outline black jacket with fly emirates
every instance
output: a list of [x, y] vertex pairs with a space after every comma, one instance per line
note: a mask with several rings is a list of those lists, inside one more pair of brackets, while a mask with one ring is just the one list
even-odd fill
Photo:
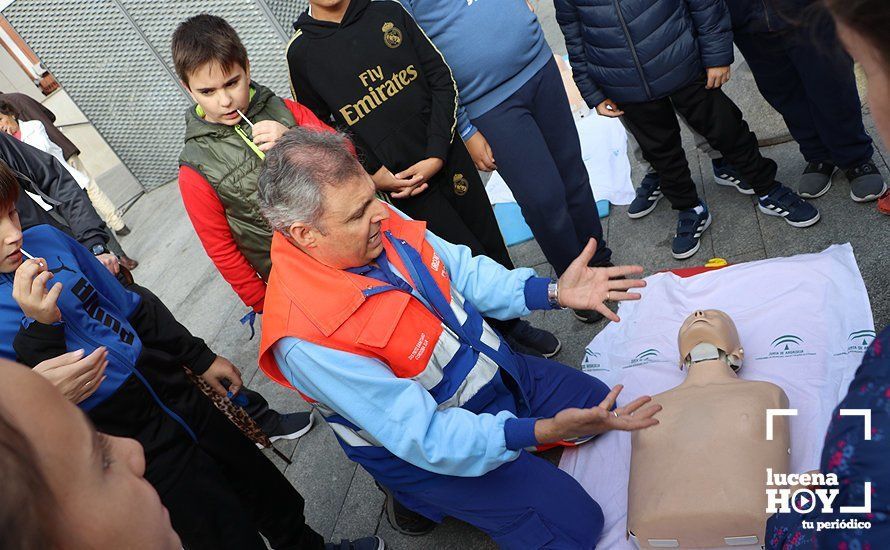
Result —
[[317, 20], [305, 12], [294, 25], [296, 31], [288, 47], [287, 57], [293, 94], [296, 100], [309, 108], [324, 122], [332, 118], [338, 127], [352, 136], [366, 170], [372, 175], [383, 165], [395, 174], [426, 158], [435, 157], [445, 160], [456, 130], [457, 90], [450, 69], [439, 52], [400, 4], [393, 1], [352, 0], [340, 24]]

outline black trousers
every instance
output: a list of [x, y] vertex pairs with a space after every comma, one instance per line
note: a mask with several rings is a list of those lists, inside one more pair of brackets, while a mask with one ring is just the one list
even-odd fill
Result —
[[[429, 229], [438, 236], [453, 244], [466, 245], [474, 255], [486, 255], [510, 270], [514, 268], [491, 205], [476, 167], [462, 140], [455, 136], [442, 170], [430, 179], [428, 190], [417, 196], [404, 199], [391, 199], [394, 205], [414, 219], [426, 221]], [[516, 320], [504, 321], [486, 319], [490, 325], [504, 333], [508, 333], [516, 325]]]
[[112, 398], [89, 413], [99, 430], [110, 434], [136, 438], [146, 451], [146, 478], [157, 490], [163, 503], [169, 510], [172, 524], [187, 550], [249, 549], [263, 550], [267, 548], [260, 535], [265, 536], [273, 549], [321, 549], [325, 546], [322, 537], [305, 524], [303, 499], [281, 472], [183, 375], [165, 372], [162, 380], [143, 369], [164, 404], [181, 417], [196, 435], [197, 441], [193, 440], [184, 427], [161, 409], [135, 377], [131, 377]]
[[758, 196], [767, 195], [777, 184], [775, 178], [777, 167], [775, 162], [762, 156], [759, 151], [756, 136], [751, 131], [737, 106], [720, 89], [706, 90], [706, 79], [703, 74], [699, 79], [662, 99], [635, 104], [623, 103], [619, 106], [624, 112], [624, 123], [639, 143], [643, 156], [661, 176], [661, 190], [676, 211], [697, 207], [699, 200], [681, 141], [680, 128], [675, 111], [683, 115], [690, 127], [703, 136], [750, 184]]
[[870, 160], [874, 152], [872, 142], [863, 125], [860, 101], [852, 62], [839, 41], [831, 18], [822, 17], [805, 26], [774, 33], [736, 34], [734, 40], [749, 65], [758, 88], [763, 96], [782, 116], [791, 134], [799, 145], [801, 153], [808, 162], [832, 161], [842, 169], [849, 169]]

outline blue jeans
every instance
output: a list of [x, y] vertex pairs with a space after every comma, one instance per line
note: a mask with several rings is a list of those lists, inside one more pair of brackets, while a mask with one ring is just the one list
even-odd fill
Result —
[[612, 255], [605, 242], [587, 171], [582, 159], [580, 143], [562, 80], [555, 61], [551, 60], [514, 94], [490, 111], [472, 120], [491, 146], [498, 170], [515, 197], [524, 217], [549, 263], [560, 276], [586, 245], [590, 237], [597, 238], [598, 248], [591, 264], [607, 262]]
[[[603, 528], [603, 515], [600, 506], [590, 497], [576, 480], [546, 460], [523, 451], [518, 458], [478, 477], [438, 476], [438, 480], [415, 493], [396, 492], [395, 496], [404, 505], [437, 521], [448, 515], [471, 524], [490, 535], [501, 548], [523, 550], [534, 548], [577, 550], [594, 548]], [[565, 408], [596, 406], [605, 398], [610, 389], [602, 382], [578, 370], [547, 359], [521, 355], [519, 362], [520, 385], [528, 398], [529, 417], [551, 417]]]

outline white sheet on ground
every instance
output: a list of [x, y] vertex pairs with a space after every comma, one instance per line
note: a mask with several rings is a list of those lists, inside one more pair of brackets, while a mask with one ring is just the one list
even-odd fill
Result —
[[[737, 326], [746, 356], [739, 376], [746, 379], [770, 381], [782, 387], [799, 416], [791, 417], [792, 471], [802, 472], [818, 468], [822, 444], [832, 410], [845, 394], [866, 347], [874, 337], [874, 325], [868, 296], [850, 244], [834, 245], [822, 252], [741, 264], [683, 279], [669, 272], [649, 276], [640, 301], [622, 303], [619, 312], [622, 322], [609, 324], [587, 347], [582, 368], [611, 386], [621, 382], [625, 387], [618, 404], [626, 403], [641, 395], [654, 395], [680, 384], [686, 375], [678, 369], [677, 332], [684, 318], [695, 309], [720, 309], [730, 314]], [[586, 445], [565, 451], [559, 467], [571, 474], [602, 507], [605, 517], [604, 531], [598, 545], [602, 548], [622, 550], [635, 548], [625, 537], [631, 436], [626, 432], [610, 432]]]
[[[626, 133], [621, 123], [616, 119], [598, 116], [594, 111], [584, 117], [574, 116], [581, 143], [583, 160], [590, 176], [590, 183], [596, 200], [606, 200], [615, 205], [627, 205], [633, 200], [635, 193], [631, 180], [631, 170], [627, 154], [627, 142]], [[511, 202], [517, 202], [501, 176], [495, 171], [486, 184], [486, 190], [492, 204]]]

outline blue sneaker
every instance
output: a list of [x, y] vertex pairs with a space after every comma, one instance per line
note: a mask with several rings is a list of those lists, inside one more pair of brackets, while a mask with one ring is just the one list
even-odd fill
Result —
[[783, 217], [789, 225], [800, 228], [812, 226], [820, 220], [820, 213], [815, 207], [805, 201], [788, 188], [779, 184], [765, 197], [759, 199], [758, 204], [760, 211], [767, 215]]
[[712, 218], [707, 208], [703, 203], [699, 203], [703, 208], [702, 213], [697, 213], [694, 208], [680, 211], [678, 215], [677, 231], [672, 244], [672, 254], [675, 259], [686, 259], [694, 255], [700, 249], [700, 239], [705, 230], [711, 225]]
[[721, 158], [722, 159], [712, 159], [712, 164], [714, 175], [714, 182], [718, 185], [732, 187], [742, 194], [751, 195], [755, 192], [748, 183], [743, 180], [741, 175], [735, 170], [733, 166]]
[[629, 218], [636, 219], [644, 217], [655, 209], [659, 200], [663, 197], [660, 187], [660, 176], [655, 172], [646, 174], [636, 191], [636, 197], [629, 206], [627, 211]]

